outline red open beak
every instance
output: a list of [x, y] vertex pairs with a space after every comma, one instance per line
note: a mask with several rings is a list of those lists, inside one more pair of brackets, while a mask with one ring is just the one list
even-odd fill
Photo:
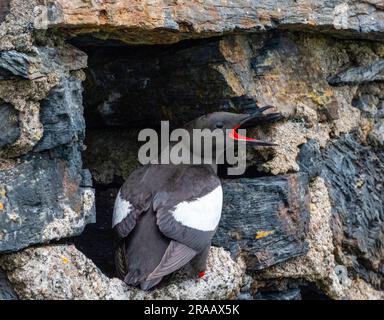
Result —
[[263, 112], [274, 107], [270, 106], [267, 106], [257, 110], [256, 112], [250, 115], [238, 124], [230, 131], [229, 136], [231, 138], [238, 141], [244, 141], [251, 145], [256, 146], [278, 146], [277, 144], [265, 141], [247, 137], [239, 134], [237, 131], [240, 128], [246, 128], [253, 127], [265, 123], [273, 122], [283, 119], [282, 115], [279, 113], [274, 113], [264, 114]]

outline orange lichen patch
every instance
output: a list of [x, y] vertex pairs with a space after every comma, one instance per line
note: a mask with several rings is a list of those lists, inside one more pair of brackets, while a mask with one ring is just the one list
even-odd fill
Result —
[[307, 96], [309, 98], [316, 104], [320, 106], [323, 106], [325, 103], [324, 96], [323, 96], [318, 93], [313, 91], [313, 92], [308, 93]]
[[62, 261], [64, 264], [68, 264], [70, 261], [68, 258], [64, 257], [62, 257]]
[[255, 237], [255, 239], [260, 239], [268, 236], [274, 233], [274, 231], [265, 231], [264, 230], [257, 232], [257, 233]]
[[360, 130], [361, 140], [366, 140], [368, 136], [374, 128], [374, 123], [366, 119], [362, 119], [360, 123], [359, 132]]
[[3, 211], [4, 209], [4, 204], [0, 202], [0, 211]]

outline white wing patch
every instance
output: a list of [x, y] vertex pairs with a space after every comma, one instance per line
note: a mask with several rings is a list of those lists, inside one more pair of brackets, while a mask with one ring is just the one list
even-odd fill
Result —
[[173, 217], [180, 223], [185, 226], [203, 231], [213, 231], [217, 226], [220, 220], [223, 202], [223, 195], [222, 188], [223, 187], [219, 186], [209, 193], [202, 197], [190, 202], [185, 201], [178, 204], [173, 211]]
[[121, 192], [119, 191], [115, 201], [112, 224], [112, 228], [119, 224], [123, 219], [127, 217], [130, 212], [131, 212], [132, 206], [130, 202], [125, 200], [121, 197]]

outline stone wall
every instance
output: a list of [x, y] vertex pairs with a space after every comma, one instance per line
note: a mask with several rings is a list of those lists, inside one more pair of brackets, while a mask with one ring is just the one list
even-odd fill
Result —
[[[382, 299], [384, 287], [384, 189], [381, 177], [384, 171], [384, 5], [379, 1], [220, 1], [177, 1], [166, 4], [162, 1], [109, 1], [13, 0], [0, 2], [0, 269], [0, 298], [51, 298], [132, 299], [164, 297], [305, 299], [309, 288], [320, 298]], [[191, 284], [191, 280], [178, 275], [156, 293], [148, 295], [128, 287], [114, 277], [112, 261], [113, 239], [109, 228], [114, 197], [119, 186], [136, 166], [137, 130], [144, 126], [156, 127], [160, 120], [170, 120], [173, 126], [178, 126], [195, 117], [216, 110], [243, 111], [250, 102], [261, 106], [272, 104], [286, 119], [268, 128], [258, 128], [253, 134], [278, 143], [279, 147], [248, 150], [248, 172], [240, 179], [223, 179], [225, 198], [223, 218], [213, 244], [225, 249], [211, 249], [212, 278], [207, 282]], [[78, 282], [84, 283], [84, 291], [75, 291]], [[224, 289], [214, 292], [218, 284]]]

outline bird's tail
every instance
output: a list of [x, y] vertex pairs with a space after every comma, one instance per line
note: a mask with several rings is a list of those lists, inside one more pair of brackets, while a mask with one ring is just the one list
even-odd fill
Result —
[[126, 248], [124, 240], [119, 243], [115, 252], [115, 263], [117, 276], [122, 280], [129, 285], [135, 286], [140, 285], [141, 290], [148, 290], [155, 286], [161, 281], [163, 277], [161, 277], [148, 281], [140, 281], [138, 274], [134, 273], [129, 273], [127, 268], [126, 253]]
[[140, 283], [140, 288], [143, 290], [148, 290], [152, 288], [158, 284], [163, 278], [164, 277], [160, 277], [149, 281], [144, 281]]
[[128, 271], [127, 270], [126, 264], [125, 245], [124, 240], [122, 241], [120, 241], [115, 253], [115, 263], [117, 276], [121, 279], [124, 280], [125, 277]]

